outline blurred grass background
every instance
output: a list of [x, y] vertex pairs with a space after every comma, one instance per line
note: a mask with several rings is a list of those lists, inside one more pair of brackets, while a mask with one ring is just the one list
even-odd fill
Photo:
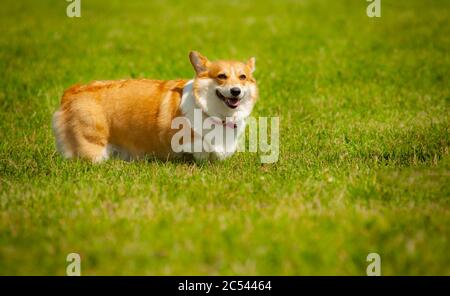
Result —
[[[402, 1], [382, 0], [382, 18], [366, 17], [367, 2], [362, 0], [342, 1], [154, 1], [82, 0], [81, 18], [68, 18], [65, 13], [68, 2], [52, 0], [3, 0], [0, 12], [0, 185], [0, 274], [65, 275], [67, 253], [81, 253], [83, 275], [112, 274], [177, 275], [186, 274], [233, 275], [365, 275], [367, 253], [376, 252], [381, 255], [383, 275], [450, 274], [449, 238], [450, 234], [449, 89], [450, 1]], [[245, 59], [255, 55], [261, 97], [254, 111], [254, 116], [280, 116], [280, 160], [274, 165], [261, 165], [257, 154], [241, 153], [224, 162], [203, 165], [153, 161], [126, 163], [115, 159], [95, 166], [82, 162], [64, 161], [55, 152], [50, 122], [63, 90], [75, 83], [101, 79], [138, 78], [191, 78], [194, 74], [186, 55], [192, 48], [211, 58]]]

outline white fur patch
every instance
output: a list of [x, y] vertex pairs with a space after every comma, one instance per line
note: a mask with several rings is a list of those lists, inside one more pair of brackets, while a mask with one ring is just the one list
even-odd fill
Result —
[[61, 133], [62, 135], [61, 126], [57, 123], [60, 119], [61, 113], [61, 111], [56, 111], [53, 116], [52, 121], [52, 129], [54, 134], [57, 152], [58, 151], [63, 157], [68, 159], [73, 157], [73, 152], [68, 149], [64, 144], [64, 139], [63, 141]]
[[108, 148], [109, 145], [106, 145], [108, 146], [104, 148], [101, 154], [97, 156], [92, 160], [94, 164], [95, 163], [99, 163], [108, 160], [110, 155], [110, 152]]
[[[216, 97], [215, 90], [215, 82], [209, 79], [199, 79], [199, 96], [196, 100], [193, 90], [194, 81], [192, 80], [185, 85], [180, 106], [182, 112], [189, 121], [194, 132], [195, 136], [194, 141], [201, 141], [210, 149], [211, 153], [203, 152], [193, 152], [194, 158], [202, 160], [207, 159], [217, 159], [221, 160], [230, 156], [236, 151], [240, 135], [245, 131], [245, 120], [249, 115], [253, 107], [253, 102], [250, 97], [252, 89], [249, 90], [249, 95], [238, 108], [234, 109], [228, 108], [220, 99]], [[219, 131], [224, 140], [217, 143], [208, 142], [208, 137], [204, 137], [212, 130], [203, 128], [203, 124], [206, 119], [212, 116], [220, 120], [231, 118], [238, 126], [234, 130], [226, 125], [221, 127], [222, 131]], [[194, 125], [195, 120], [200, 120], [194, 117], [195, 109], [199, 109], [203, 112], [196, 112], [202, 114], [201, 126]], [[227, 131], [229, 136], [227, 138]]]

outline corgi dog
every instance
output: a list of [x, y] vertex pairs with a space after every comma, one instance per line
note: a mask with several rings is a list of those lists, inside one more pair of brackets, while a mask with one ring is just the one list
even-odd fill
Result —
[[[53, 116], [53, 129], [58, 151], [66, 158], [81, 158], [96, 163], [103, 161], [114, 155], [126, 160], [136, 159], [147, 156], [154, 156], [164, 160], [191, 155], [196, 160], [220, 160], [231, 156], [236, 150], [239, 137], [245, 129], [245, 122], [252, 110], [258, 98], [258, 90], [253, 74], [255, 67], [255, 58], [250, 58], [246, 63], [235, 61], [210, 61], [199, 53], [192, 50], [189, 55], [190, 61], [195, 71], [195, 77], [191, 80], [159, 80], [137, 79], [110, 81], [95, 81], [86, 85], [74, 85], [64, 92], [59, 109]], [[213, 140], [205, 135], [205, 131], [212, 127], [222, 137], [227, 136], [227, 141]], [[173, 123], [182, 118], [189, 128], [185, 129], [182, 138], [178, 137], [181, 133], [181, 126]], [[202, 149], [192, 149], [193, 145]]]

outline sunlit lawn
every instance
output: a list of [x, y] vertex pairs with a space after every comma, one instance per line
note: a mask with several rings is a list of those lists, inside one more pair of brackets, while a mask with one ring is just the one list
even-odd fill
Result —
[[[374, 20], [366, 16], [366, 1], [92, 1], [82, 1], [82, 18], [72, 20], [65, 15], [66, 1], [3, 1], [0, 13], [0, 237], [0, 274], [65, 275], [67, 253], [75, 252], [81, 255], [82, 274], [130, 274], [163, 275], [197, 274], [308, 275], [312, 274], [365, 275], [367, 253], [380, 253], [384, 275], [450, 274], [450, 174], [449, 147], [450, 3], [446, 1], [382, 1], [382, 17]], [[55, 151], [51, 127], [51, 115], [57, 108], [62, 91], [74, 83], [94, 80], [139, 77], [166, 79], [194, 77], [187, 55], [190, 49], [196, 49], [212, 59], [224, 58], [245, 59], [255, 55], [261, 97], [254, 111], [254, 116], [280, 116], [280, 158], [276, 164], [262, 165], [258, 153], [239, 153], [223, 163], [200, 164], [179, 162], [139, 161], [130, 163], [114, 160], [99, 165], [63, 160]]]

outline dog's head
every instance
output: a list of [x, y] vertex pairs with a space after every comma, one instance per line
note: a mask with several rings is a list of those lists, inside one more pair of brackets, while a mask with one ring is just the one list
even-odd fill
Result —
[[197, 105], [206, 113], [210, 116], [217, 116], [221, 118], [232, 117], [238, 120], [247, 117], [250, 113], [257, 99], [257, 91], [256, 82], [252, 74], [255, 69], [255, 58], [250, 58], [246, 63], [235, 61], [210, 61], [198, 52], [192, 51], [189, 56], [196, 73], [193, 87]]

